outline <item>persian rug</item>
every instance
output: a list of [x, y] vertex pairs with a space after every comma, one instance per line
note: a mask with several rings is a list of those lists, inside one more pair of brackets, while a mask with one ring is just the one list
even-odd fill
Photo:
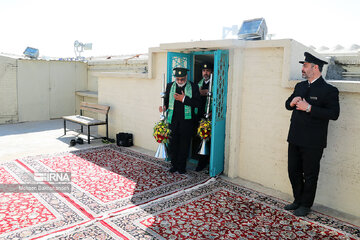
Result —
[[[0, 184], [39, 184], [38, 173], [71, 172], [71, 191], [67, 192], [56, 191], [34, 192], [0, 192], [0, 240], [5, 239], [360, 239], [360, 228], [314, 211], [305, 218], [298, 218], [291, 213], [282, 209], [286, 202], [217, 178], [209, 178], [207, 174], [190, 171], [185, 175], [167, 172], [170, 163], [124, 148], [111, 145], [108, 146], [50, 155], [45, 155], [20, 159], [0, 165]], [[45, 185], [52, 186], [47, 180], [43, 180]]]

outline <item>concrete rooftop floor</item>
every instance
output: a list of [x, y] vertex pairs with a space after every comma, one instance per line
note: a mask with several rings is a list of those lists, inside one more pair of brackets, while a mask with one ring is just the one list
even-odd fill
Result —
[[[63, 152], [106, 145], [102, 141], [101, 139], [95, 139], [88, 145], [86, 141], [83, 145], [77, 144], [73, 147], [69, 147], [70, 140], [76, 137], [78, 133], [71, 131], [64, 136], [63, 123], [62, 119], [46, 121], [30, 122], [11, 124], [6, 124], [0, 125], [0, 164], [9, 161], [29, 156], [34, 156], [44, 154]], [[263, 193], [291, 202], [294, 199], [289, 195], [260, 185], [255, 183], [249, 182], [239, 178], [231, 179], [225, 176], [221, 176], [222, 178]], [[318, 204], [315, 204], [312, 209], [327, 215], [340, 219], [357, 226], [360, 226], [360, 217], [347, 214], [334, 210]], [[130, 149], [153, 156], [155, 152], [138, 147], [134, 146]], [[79, 128], [79, 125], [67, 122], [67, 127], [71, 129]], [[96, 131], [96, 127], [92, 128], [92, 133]]]

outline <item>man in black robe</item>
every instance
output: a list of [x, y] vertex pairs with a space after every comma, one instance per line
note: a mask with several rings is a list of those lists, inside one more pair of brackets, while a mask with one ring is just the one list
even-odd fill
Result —
[[305, 216], [309, 213], [314, 201], [320, 167], [320, 161], [325, 147], [327, 143], [327, 136], [329, 120], [337, 120], [340, 112], [339, 101], [339, 92], [337, 88], [329, 84], [322, 78], [321, 73], [323, 65], [328, 63], [305, 51], [305, 60], [299, 62], [303, 64], [302, 71], [302, 76], [308, 81], [302, 81], [296, 85], [293, 93], [286, 101], [285, 105], [287, 109], [292, 111], [291, 122], [288, 137], [288, 171], [289, 177], [292, 187], [294, 199], [293, 203], [285, 206], [285, 210], [294, 210], [295, 216]]
[[[207, 105], [210, 104], [209, 109], [209, 120], [211, 120], [212, 107], [211, 104], [211, 97], [209, 102], [208, 100], [208, 95], [210, 84], [210, 80], [211, 76], [213, 73], [213, 64], [206, 62], [201, 65], [202, 74], [202, 78], [199, 82], [198, 84], [200, 93], [201, 103], [198, 114], [198, 126], [202, 118], [205, 118], [205, 116], [207, 112]], [[203, 170], [209, 163], [210, 155], [210, 151], [208, 155], [198, 155], [198, 163], [196, 169], [198, 172]], [[209, 145], [211, 144], [210, 142]]]
[[[186, 173], [186, 162], [189, 155], [191, 139], [195, 122], [195, 108], [198, 108], [200, 104], [200, 98], [198, 86], [190, 81], [187, 80], [187, 73], [188, 69], [184, 68], [174, 68], [173, 71], [176, 81], [167, 84], [164, 102], [165, 109], [167, 110], [167, 120], [170, 125], [171, 135], [170, 133], [169, 154], [172, 166], [169, 170], [171, 172], [175, 172], [177, 171], [181, 174]], [[160, 107], [160, 112], [162, 112], [162, 108]]]

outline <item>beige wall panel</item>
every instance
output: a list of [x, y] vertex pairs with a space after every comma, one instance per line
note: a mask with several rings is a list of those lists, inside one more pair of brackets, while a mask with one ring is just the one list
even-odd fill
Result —
[[[82, 90], [95, 91], [95, 90], [91, 90], [88, 85], [88, 72], [87, 63], [81, 62], [72, 62], [71, 66], [75, 68], [75, 73], [74, 77], [75, 83], [75, 90], [78, 91]], [[97, 84], [96, 86], [96, 90], [97, 92]]]
[[[111, 106], [109, 114], [109, 135], [114, 139], [117, 132], [126, 132], [133, 133], [134, 137], [134, 145], [156, 151], [157, 145], [153, 136], [152, 137], [154, 124], [159, 120], [159, 113], [158, 108], [161, 104], [161, 100], [160, 96], [163, 73], [166, 73], [166, 53], [156, 53], [154, 57], [156, 60], [153, 66], [156, 70], [153, 79], [121, 78], [101, 78], [99, 81], [99, 104], [105, 104]], [[102, 135], [105, 135], [104, 127], [99, 127], [99, 130]]]
[[11, 58], [0, 56], [0, 124], [17, 122], [18, 118], [17, 111], [17, 81], [16, 77], [17, 73], [17, 60]]
[[98, 90], [98, 78], [94, 76], [89, 72], [88, 77], [88, 86], [87, 90], [92, 91], [93, 91], [97, 92]]
[[242, 124], [241, 120], [242, 116], [243, 89], [244, 60], [243, 55], [245, 50], [241, 48], [237, 49], [234, 49], [234, 51], [230, 51], [229, 60], [228, 86], [227, 101], [226, 127], [225, 146], [225, 160], [224, 173], [228, 176], [233, 178], [238, 176], [239, 156], [241, 150], [239, 146], [240, 146], [240, 139], [242, 128], [241, 129]]
[[50, 72], [50, 118], [60, 118], [63, 116], [73, 115], [75, 112], [75, 98], [76, 68], [74, 63], [70, 62], [50, 62], [49, 70]]
[[29, 121], [50, 120], [49, 109], [49, 100], [50, 94], [49, 87], [50, 89], [49, 80], [50, 73], [49, 68], [49, 62], [42, 61], [24, 60], [18, 60], [18, 102], [19, 120], [20, 122]]
[[328, 141], [328, 145], [324, 152], [324, 155], [321, 161], [321, 166], [316, 201], [335, 209], [353, 214], [360, 217], [360, 205], [358, 204], [360, 197], [360, 137], [360, 126], [357, 120], [360, 115], [360, 94], [348, 93], [340, 93], [340, 118], [336, 121], [330, 121], [329, 126]]
[[87, 90], [87, 64], [80, 62], [68, 62], [54, 61], [50, 63], [50, 118], [60, 118], [63, 116], [71, 115], [75, 114], [76, 100], [75, 91], [82, 90]]
[[254, 182], [260, 183], [266, 186], [278, 189], [285, 191], [289, 190], [287, 182], [286, 141], [286, 137], [290, 115], [284, 109], [284, 103], [289, 91], [281, 87], [283, 52], [283, 48], [258, 48], [256, 49], [246, 49], [244, 52], [243, 93], [242, 102], [240, 147], [239, 176]]

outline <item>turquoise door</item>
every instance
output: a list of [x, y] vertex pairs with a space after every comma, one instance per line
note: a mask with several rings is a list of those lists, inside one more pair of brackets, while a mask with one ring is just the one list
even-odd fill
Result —
[[226, 112], [227, 94], [228, 63], [229, 54], [227, 50], [215, 50], [214, 65], [213, 92], [212, 115], [212, 128], [210, 166], [210, 176], [213, 177], [223, 172], [224, 168], [225, 139]]
[[209, 173], [211, 177], [218, 175], [223, 172], [224, 168], [225, 138], [226, 111], [227, 89], [228, 67], [228, 50], [215, 50], [217, 51], [186, 53], [168, 52], [167, 59], [167, 83], [171, 82], [175, 80], [172, 73], [172, 69], [176, 67], [183, 67], [189, 69], [188, 80], [193, 81], [193, 55], [210, 54], [214, 54], [214, 68], [213, 83], [212, 122], [212, 128], [210, 166]]
[[181, 67], [189, 69], [188, 76], [188, 80], [193, 81], [193, 56], [192, 54], [188, 54], [175, 52], [168, 52], [167, 57], [167, 83], [169, 83], [173, 81], [175, 81], [175, 77], [173, 75], [173, 68], [177, 67]]

